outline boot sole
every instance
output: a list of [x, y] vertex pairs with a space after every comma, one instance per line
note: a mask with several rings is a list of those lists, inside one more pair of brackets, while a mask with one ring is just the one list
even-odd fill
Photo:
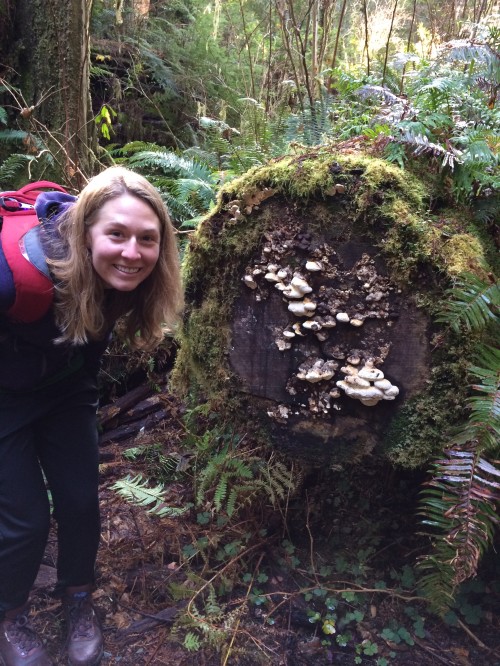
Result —
[[[96, 660], [91, 663], [90, 663], [85, 666], [99, 666], [103, 658], [104, 654], [104, 648], [102, 648], [100, 653]], [[69, 666], [81, 666], [78, 664], [76, 664], [69, 659], [68, 658], [68, 662]]]

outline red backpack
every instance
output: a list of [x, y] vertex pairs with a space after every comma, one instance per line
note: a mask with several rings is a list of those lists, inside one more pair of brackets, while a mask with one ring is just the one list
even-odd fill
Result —
[[35, 201], [41, 192], [48, 189], [67, 193], [63, 187], [48, 181], [39, 181], [27, 185], [16, 191], [0, 192], [0, 312], [5, 312], [9, 319], [17, 322], [30, 323], [42, 317], [50, 309], [53, 299], [53, 285], [38, 235], [38, 227], [40, 223], [34, 208]]

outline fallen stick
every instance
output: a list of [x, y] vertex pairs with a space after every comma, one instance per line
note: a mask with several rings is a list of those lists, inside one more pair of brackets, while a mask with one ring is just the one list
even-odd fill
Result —
[[160, 409], [143, 418], [130, 423], [119, 426], [109, 431], [102, 433], [99, 439], [99, 445], [103, 446], [129, 439], [138, 435], [143, 430], [148, 430], [161, 421], [169, 416], [169, 411], [164, 409]]
[[118, 638], [124, 637], [134, 633], [142, 633], [150, 630], [161, 624], [166, 624], [171, 625], [179, 613], [187, 605], [187, 601], [183, 601], [174, 606], [162, 610], [154, 614], [148, 614], [142, 611], [125, 607], [135, 613], [139, 613], [145, 617], [145, 619], [137, 621], [125, 628], [118, 630], [115, 635]]

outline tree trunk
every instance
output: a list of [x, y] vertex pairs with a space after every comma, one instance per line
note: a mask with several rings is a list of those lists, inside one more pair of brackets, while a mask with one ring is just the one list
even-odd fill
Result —
[[25, 127], [42, 138], [54, 156], [59, 177], [78, 189], [84, 185], [87, 177], [92, 174], [93, 158], [94, 130], [89, 95], [89, 28], [92, 0], [19, 0], [16, 4], [12, 40], [19, 58], [14, 66], [19, 78], [12, 81], [21, 91], [28, 108], [34, 107]]
[[[438, 360], [430, 309], [421, 305], [435, 303], [447, 285], [446, 272], [455, 260], [455, 244], [463, 240], [459, 222], [456, 240], [440, 237], [438, 216], [434, 227], [424, 204], [424, 186], [410, 175], [374, 158], [313, 152], [307, 155], [284, 158], [251, 173], [225, 188], [218, 210], [205, 221], [190, 245], [186, 267], [187, 316], [172, 384], [192, 390], [197, 384], [224, 419], [239, 419], [250, 433], [262, 428], [270, 442], [293, 455], [321, 464], [344, 465], [385, 449], [391, 440], [392, 459], [409, 466], [421, 464], [451, 421], [460, 417], [460, 380], [450, 381], [451, 359]], [[468, 255], [463, 266], [479, 265], [481, 257], [477, 239], [465, 240]]]

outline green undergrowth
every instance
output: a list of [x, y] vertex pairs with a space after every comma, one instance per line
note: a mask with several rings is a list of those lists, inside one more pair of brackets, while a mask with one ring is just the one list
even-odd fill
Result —
[[[419, 474], [395, 473], [382, 462], [368, 471], [352, 469], [349, 475], [329, 470], [309, 471], [281, 459], [247, 435], [221, 429], [217, 418], [203, 405], [185, 414], [184, 452], [169, 453], [161, 444], [126, 450], [123, 455], [143, 467], [148, 480], [131, 479], [115, 484], [115, 489], [130, 501], [147, 509], [170, 532], [171, 557], [179, 564], [176, 572], [155, 583], [155, 594], [180, 608], [169, 639], [194, 655], [219, 654], [220, 663], [274, 665], [273, 648], [278, 640], [295, 655], [306, 642], [315, 643], [315, 664], [324, 665], [341, 656], [346, 664], [370, 663], [379, 666], [397, 665], [401, 648], [414, 650], [418, 641], [439, 640], [439, 631], [449, 639], [463, 622], [477, 632], [491, 611], [492, 599], [480, 577], [462, 587], [438, 629], [436, 618], [430, 615], [419, 587], [414, 562], [415, 553], [424, 551], [427, 541], [416, 533], [414, 511], [421, 479]], [[168, 504], [170, 483], [185, 486], [183, 505]]]

